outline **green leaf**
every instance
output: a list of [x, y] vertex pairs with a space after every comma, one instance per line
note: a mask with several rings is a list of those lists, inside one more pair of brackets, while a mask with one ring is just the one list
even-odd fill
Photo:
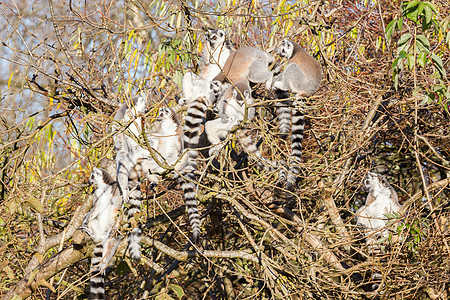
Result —
[[425, 49], [424, 48], [428, 50], [430, 46], [430, 44], [427, 38], [423, 35], [418, 35], [417, 34], [416, 39], [419, 43], [419, 46], [421, 46], [421, 49]]
[[184, 292], [181, 286], [174, 284], [170, 284], [168, 288], [172, 290], [174, 292], [175, 292], [178, 297], [178, 299], [182, 299], [183, 295], [184, 297]]
[[391, 39], [391, 38], [394, 32], [395, 26], [397, 24], [397, 20], [393, 20], [387, 25], [386, 30], [386, 39], [389, 44]]
[[393, 69], [397, 68], [398, 62], [400, 58], [396, 58], [393, 62], [391, 68], [392, 69]]
[[397, 28], [400, 32], [402, 30], [403, 24], [403, 18], [400, 18], [397, 23]]
[[425, 2], [421, 2], [418, 4], [417, 13], [419, 15], [421, 15], [423, 11], [426, 6], [424, 3]]
[[433, 53], [431, 54], [431, 58], [440, 75], [441, 75], [441, 78], [445, 78], [446, 77], [446, 73], [444, 68], [443, 67], [443, 63], [441, 57]]
[[428, 2], [424, 2], [425, 5], [431, 9], [433, 13], [438, 14], [438, 12], [432, 3]]
[[410, 33], [406, 33], [404, 34], [403, 34], [400, 38], [397, 43], [398, 45], [398, 47], [400, 47], [406, 43], [411, 39], [412, 35]]
[[427, 58], [427, 53], [426, 53], [422, 51], [419, 55], [417, 60], [420, 66], [425, 67], [426, 62]]
[[419, 2], [418, 0], [414, 0], [410, 2], [409, 2], [404, 10], [408, 10], [415, 6], [417, 6]]
[[429, 24], [432, 18], [433, 13], [431, 9], [428, 5], [424, 5], [425, 7], [425, 23], [428, 24]]
[[407, 60], [408, 66], [410, 70], [414, 68], [413, 67], [415, 66], [415, 55], [409, 54], [408, 53]]

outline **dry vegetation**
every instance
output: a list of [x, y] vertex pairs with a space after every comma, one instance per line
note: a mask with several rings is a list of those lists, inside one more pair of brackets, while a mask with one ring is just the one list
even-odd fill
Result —
[[[297, 41], [319, 60], [323, 71], [322, 87], [302, 108], [308, 118], [301, 175], [297, 189], [294, 194], [275, 192], [277, 171], [256, 169], [253, 159], [245, 160], [233, 136], [220, 154], [221, 171], [215, 170], [207, 157], [200, 164], [198, 196], [203, 219], [200, 254], [189, 248], [190, 229], [185, 215], [181, 187], [167, 178], [157, 188], [157, 193], [147, 192], [140, 220], [147, 223], [143, 247], [145, 258], [139, 262], [129, 261], [124, 240], [108, 275], [107, 290], [110, 299], [271, 299], [373, 299], [448, 299], [450, 295], [450, 241], [449, 220], [450, 146], [449, 81], [442, 69], [449, 71], [449, 5], [447, 0], [431, 1], [438, 12], [431, 15], [431, 28], [423, 28], [427, 10], [415, 22], [402, 15], [401, 1], [206, 1], [33, 1], [11, 1], [0, 2], [0, 19], [6, 28], [1, 32], [0, 65], [0, 157], [0, 294], [3, 299], [86, 299], [89, 263], [92, 247], [76, 229], [92, 204], [91, 188], [86, 184], [93, 166], [114, 167], [112, 116], [122, 102], [140, 92], [156, 91], [150, 117], [165, 103], [174, 106], [181, 91], [179, 86], [183, 73], [201, 68], [202, 33], [205, 28], [223, 28], [237, 46], [255, 46], [270, 51], [284, 36]], [[371, 253], [355, 225], [354, 214], [366, 199], [360, 183], [369, 170], [384, 174], [397, 192], [404, 209], [394, 219], [392, 240], [384, 241], [384, 252]], [[262, 155], [275, 161], [286, 160], [290, 143], [279, 138], [270, 96], [260, 87], [257, 91], [258, 116], [251, 125], [255, 136], [261, 137]], [[442, 65], [431, 53], [422, 58], [417, 50], [422, 35], [429, 41], [428, 49], [442, 60]], [[401, 49], [409, 56], [401, 67], [392, 66]], [[403, 26], [387, 34], [390, 21], [404, 19]], [[400, 49], [407, 33], [411, 33], [410, 47]]]

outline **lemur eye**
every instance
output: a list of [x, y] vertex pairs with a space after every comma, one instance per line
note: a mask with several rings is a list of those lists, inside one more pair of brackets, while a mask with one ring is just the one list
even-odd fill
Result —
[[365, 185], [369, 185], [370, 183], [371, 182], [367, 179], [365, 179], [364, 182]]
[[217, 39], [217, 36], [214, 36], [210, 39], [215, 40]]

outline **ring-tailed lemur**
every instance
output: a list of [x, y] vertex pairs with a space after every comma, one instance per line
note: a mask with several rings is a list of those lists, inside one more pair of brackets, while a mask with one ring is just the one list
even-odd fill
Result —
[[[216, 151], [218, 147], [214, 146], [219, 140], [222, 141], [233, 126], [238, 124], [243, 118], [245, 111], [245, 106], [239, 105], [239, 101], [243, 99], [244, 93], [247, 91], [250, 96], [251, 92], [250, 83], [266, 83], [266, 87], [270, 88], [274, 74], [269, 69], [269, 65], [273, 63], [274, 59], [271, 55], [263, 51], [253, 47], [244, 47], [236, 50], [229, 56], [221, 73], [215, 77], [213, 82], [217, 81], [222, 82], [228, 82], [232, 84], [226, 84], [223, 92], [219, 96], [218, 102], [226, 105], [219, 106], [219, 114], [222, 120], [226, 119], [222, 115], [228, 115], [228, 118], [232, 118], [236, 119], [236, 124], [231, 124], [214, 120], [208, 124], [208, 138], [213, 145], [212, 152]], [[248, 130], [239, 130], [238, 135], [239, 139], [245, 151], [249, 154], [258, 158], [257, 162], [266, 161], [262, 156], [252, 139], [248, 134]], [[227, 112], [221, 112], [220, 110], [230, 106], [229, 103], [235, 103], [231, 107], [240, 108], [239, 115], [240, 119], [236, 118], [233, 111]], [[253, 119], [255, 109], [251, 106], [247, 120]], [[247, 98], [252, 101], [246, 105], [253, 104], [253, 98], [249, 97]], [[232, 97], [233, 93], [237, 91], [237, 97]]]
[[215, 99], [214, 87], [211, 87], [211, 82], [221, 71], [224, 67], [228, 57], [235, 50], [227, 43], [225, 32], [219, 29], [220, 30], [209, 30], [206, 34], [206, 42], [203, 51], [203, 55], [206, 63], [205, 68], [201, 71], [199, 76], [191, 72], [187, 72], [183, 77], [182, 84], [183, 97], [180, 102], [181, 106], [200, 97], [205, 97], [212, 103], [214, 103]]
[[115, 182], [106, 170], [94, 168], [90, 177], [90, 184], [97, 186], [94, 192], [94, 198], [93, 207], [85, 216], [82, 223], [81, 229], [88, 234], [95, 244], [93, 256], [91, 262], [90, 295], [89, 299], [105, 299], [105, 270], [115, 254], [119, 241], [112, 237], [112, 231], [118, 224], [118, 220], [117, 215], [122, 203], [120, 189], [116, 181]]
[[[138, 97], [133, 99], [132, 106], [124, 103], [116, 113], [114, 119], [118, 122], [128, 127], [117, 134], [115, 142], [117, 171], [117, 180], [122, 192], [124, 202], [128, 202], [128, 195], [129, 191], [128, 182], [139, 179], [139, 175], [136, 169], [139, 161], [149, 156], [149, 151], [140, 146], [139, 140], [142, 132], [143, 115], [147, 112], [147, 97]], [[150, 146], [152, 146], [151, 141], [149, 139]]]
[[[144, 133], [151, 149], [145, 149], [138, 145], [133, 148], [129, 137], [125, 135], [119, 136], [117, 144], [124, 149], [132, 149], [132, 151], [127, 153], [120, 151], [122, 159], [117, 159], [118, 163], [118, 174], [124, 173], [129, 177], [126, 179], [134, 183], [135, 189], [129, 193], [128, 202], [130, 206], [126, 213], [128, 219], [132, 218], [135, 214], [140, 211], [141, 203], [141, 194], [138, 181], [141, 177], [145, 177], [150, 181], [150, 185], [153, 186], [157, 184], [159, 180], [159, 175], [164, 172], [169, 168], [182, 169], [186, 163], [187, 155], [180, 158], [183, 148], [182, 131], [182, 127], [177, 115], [171, 108], [165, 107], [160, 109], [156, 127], [154, 131]], [[130, 254], [133, 259], [140, 259], [140, 238], [142, 231], [140, 227], [135, 227], [129, 237], [129, 248]], [[142, 123], [138, 123], [135, 131], [142, 133]], [[120, 186], [125, 186], [127, 183], [119, 181]], [[131, 115], [136, 114], [132, 111], [128, 111]], [[120, 179], [125, 181], [125, 175]]]
[[369, 172], [364, 181], [364, 187], [368, 192], [365, 205], [356, 212], [356, 219], [357, 225], [364, 226], [366, 239], [367, 244], [372, 244], [376, 240], [376, 236], [380, 236], [384, 237], [388, 236], [388, 231], [386, 227], [389, 221], [385, 214], [392, 213], [396, 213], [400, 211], [401, 206], [398, 201], [398, 197], [396, 192], [384, 177], [380, 174]]
[[[320, 86], [321, 78], [321, 71], [319, 63], [301, 47], [297, 43], [287, 40], [282, 40], [280, 47], [274, 50], [282, 57], [286, 57], [288, 61], [284, 70], [273, 79], [272, 89], [274, 89], [279, 98], [286, 98], [285, 92], [295, 93], [298, 100], [302, 98], [311, 96]], [[297, 177], [300, 172], [299, 164], [301, 163], [303, 135], [305, 124], [305, 117], [299, 108], [295, 108], [293, 114], [289, 106], [291, 101], [282, 101], [277, 108], [277, 112], [280, 125], [280, 133], [284, 136], [288, 133], [292, 126], [291, 143], [291, 159], [293, 163], [290, 167], [287, 173], [285, 169], [281, 169], [279, 176], [279, 183], [286, 183], [287, 190], [293, 190], [297, 181]], [[291, 122], [291, 115], [292, 117], [292, 125]]]
[[[219, 96], [217, 107], [219, 115], [219, 118], [205, 122], [205, 132], [209, 141], [212, 146], [209, 151], [211, 156], [221, 148], [221, 143], [227, 136], [234, 126], [239, 125], [244, 119], [247, 106], [254, 104], [253, 98], [251, 96], [251, 90], [247, 80], [242, 80], [235, 83], [235, 88], [229, 84], [225, 83], [224, 91]], [[247, 120], [252, 120], [255, 115], [255, 108], [250, 106], [247, 110]]]
[[198, 76], [191, 72], [187, 72], [183, 77], [182, 81], [182, 85], [183, 97], [179, 101], [179, 105], [185, 105], [189, 102], [193, 101], [199, 97], [206, 97], [210, 103], [215, 103], [217, 96], [218, 91], [219, 93], [219, 88], [216, 83], [211, 82]]

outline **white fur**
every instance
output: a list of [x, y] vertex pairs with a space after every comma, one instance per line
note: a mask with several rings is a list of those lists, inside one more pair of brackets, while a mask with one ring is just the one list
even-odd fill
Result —
[[365, 233], [367, 238], [368, 243], [372, 241], [370, 237], [376, 234], [384, 237], [388, 236], [387, 225], [389, 221], [385, 214], [398, 213], [401, 207], [398, 201], [398, 197], [395, 191], [381, 175], [369, 172], [365, 180], [365, 187], [369, 190], [369, 194], [366, 200], [366, 204], [356, 212], [356, 217], [357, 225], [361, 225], [366, 229]]

